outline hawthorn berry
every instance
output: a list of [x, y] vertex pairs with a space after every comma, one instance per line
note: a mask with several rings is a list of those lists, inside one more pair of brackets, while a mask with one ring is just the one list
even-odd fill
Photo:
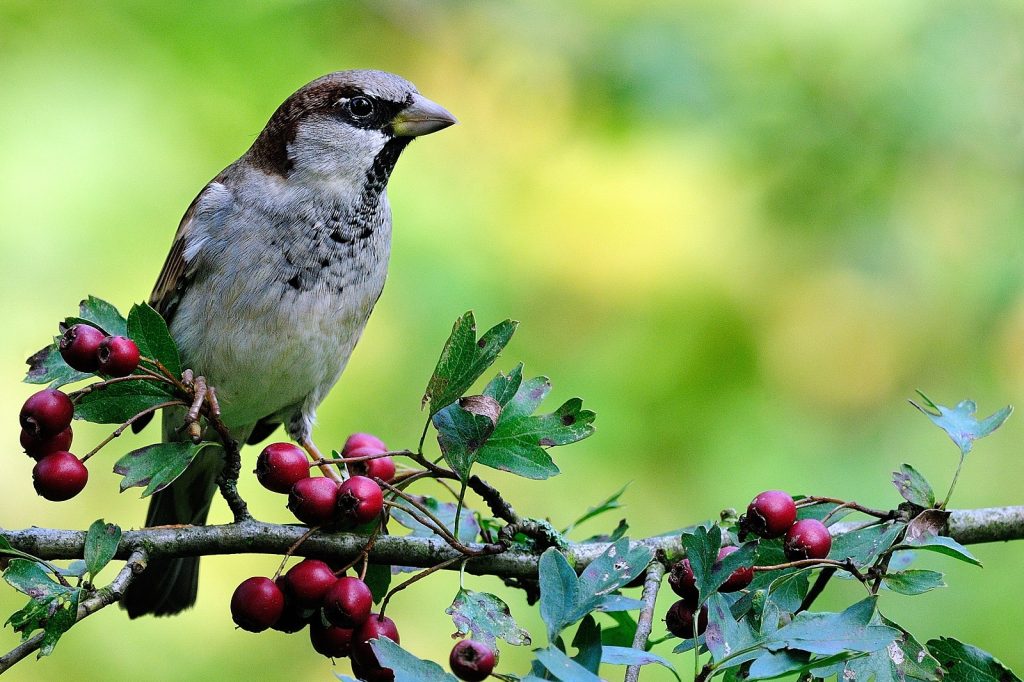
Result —
[[688, 559], [682, 559], [674, 564], [671, 569], [669, 574], [668, 581], [671, 588], [678, 596], [685, 600], [688, 600], [694, 603], [698, 600], [698, 591], [696, 587], [694, 575]]
[[375, 454], [387, 452], [387, 448], [383, 441], [374, 435], [367, 433], [353, 433], [347, 438], [342, 450], [342, 457], [350, 457], [353, 450], [360, 448], [369, 448], [373, 449]]
[[34, 394], [27, 399], [20, 412], [19, 420], [22, 428], [32, 436], [38, 438], [57, 435], [69, 427], [74, 415], [74, 406], [70, 398], [64, 393], [55, 389], [44, 389]]
[[291, 443], [280, 442], [268, 445], [263, 449], [257, 459], [255, 472], [258, 480], [265, 488], [274, 492], [283, 493], [288, 493], [296, 482], [309, 476], [309, 466], [306, 454], [302, 449]]
[[324, 594], [323, 599], [324, 614], [329, 622], [338, 627], [353, 628], [363, 625], [370, 616], [373, 601], [371, 591], [364, 581], [354, 577], [343, 576], [335, 581]]
[[251, 577], [239, 584], [231, 598], [230, 607], [233, 619], [237, 626], [250, 632], [260, 632], [273, 626], [282, 615], [285, 604], [285, 597], [274, 581], [266, 577]]
[[746, 515], [741, 519], [741, 526], [750, 532], [764, 538], [775, 538], [782, 537], [796, 520], [797, 512], [793, 498], [786, 492], [778, 490], [770, 490], [761, 493], [754, 498], [748, 506]]
[[341, 658], [350, 655], [354, 630], [330, 625], [325, 625], [317, 619], [310, 625], [310, 640], [315, 651], [329, 658]]
[[[738, 591], [747, 587], [752, 582], [754, 575], [753, 567], [740, 567], [733, 571], [723, 584], [717, 590], [724, 593]], [[738, 550], [738, 547], [732, 546], [725, 546], [720, 549], [718, 555], [718, 561], [720, 562], [727, 556]]]
[[449, 664], [452, 671], [458, 678], [467, 682], [481, 682], [489, 676], [496, 664], [495, 651], [483, 643], [472, 640], [461, 640], [454, 645], [449, 656]]
[[297, 481], [292, 487], [290, 491], [287, 505], [290, 511], [303, 523], [311, 526], [324, 524], [334, 520], [338, 495], [338, 486], [334, 481], [325, 477], [309, 477]]
[[305, 559], [294, 566], [283, 576], [284, 592], [300, 607], [311, 608], [320, 606], [324, 596], [337, 580], [331, 568], [324, 561], [313, 559]]
[[73, 429], [69, 426], [62, 431], [54, 435], [44, 436], [33, 435], [29, 430], [21, 429], [20, 442], [27, 455], [37, 460], [53, 452], [60, 451], [66, 451], [70, 448], [73, 438]]
[[79, 323], [69, 327], [62, 336], [58, 344], [59, 351], [63, 359], [71, 368], [83, 372], [95, 372], [100, 366], [99, 352], [99, 346], [106, 336], [102, 331], [91, 325]]
[[88, 480], [88, 471], [85, 466], [76, 456], [66, 451], [58, 451], [49, 454], [40, 459], [32, 469], [33, 486], [38, 494], [49, 501], [63, 501], [73, 498], [83, 490]]
[[828, 528], [820, 521], [816, 519], [802, 519], [792, 525], [786, 535], [784, 543], [784, 550], [787, 558], [791, 561], [795, 561], [803, 559], [823, 559], [827, 557], [831, 548], [832, 541]]
[[118, 377], [130, 375], [138, 366], [140, 358], [140, 352], [135, 342], [125, 336], [109, 336], [100, 343], [98, 351], [99, 372], [108, 376]]
[[[389, 456], [383, 456], [372, 459], [347, 463], [350, 473], [354, 475], [363, 476], [371, 479], [376, 478], [389, 482], [395, 477], [396, 468], [393, 458]], [[387, 450], [379, 450], [367, 447], [354, 448], [346, 457], [351, 458], [379, 455]]]
[[351, 655], [353, 661], [365, 669], [372, 670], [381, 668], [376, 656], [368, 641], [384, 636], [396, 643], [400, 642], [398, 630], [393, 620], [372, 612], [368, 619], [360, 626], [356, 630], [353, 637], [353, 645]]
[[[694, 622], [695, 608], [693, 604], [685, 599], [681, 599], [673, 604], [666, 614], [665, 620], [668, 631], [675, 636], [685, 639], [694, 638]], [[706, 605], [701, 607], [697, 623], [697, 635], [702, 634], [706, 629], [708, 621], [708, 610]]]
[[337, 491], [337, 507], [339, 518], [344, 521], [360, 525], [368, 522], [378, 517], [383, 509], [383, 496], [380, 486], [372, 480], [363, 476], [352, 476], [341, 484]]
[[319, 622], [319, 609], [305, 609], [299, 606], [287, 591], [283, 575], [276, 579], [275, 583], [284, 596], [284, 607], [280, 617], [271, 627], [275, 630], [288, 634], [300, 631], [315, 618]]

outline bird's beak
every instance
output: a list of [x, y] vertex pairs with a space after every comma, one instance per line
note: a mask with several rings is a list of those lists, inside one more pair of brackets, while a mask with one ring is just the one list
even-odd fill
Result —
[[411, 103], [401, 110], [391, 123], [392, 130], [397, 137], [415, 137], [432, 133], [448, 127], [456, 123], [457, 119], [443, 107], [428, 99], [418, 94], [414, 94]]

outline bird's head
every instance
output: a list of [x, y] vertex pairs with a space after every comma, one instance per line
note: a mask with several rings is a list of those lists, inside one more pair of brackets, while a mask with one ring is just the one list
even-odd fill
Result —
[[457, 122], [447, 110], [419, 94], [415, 87], [403, 78], [386, 72], [371, 70], [351, 70], [331, 73], [308, 83], [288, 98], [276, 111], [249, 151], [250, 160], [264, 172], [285, 178], [345, 185], [354, 188], [368, 182], [384, 185], [400, 153], [413, 138], [440, 130]]

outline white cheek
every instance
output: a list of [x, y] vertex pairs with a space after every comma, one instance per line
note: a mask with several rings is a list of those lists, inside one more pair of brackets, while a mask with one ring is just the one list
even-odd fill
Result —
[[332, 118], [310, 119], [301, 124], [294, 140], [289, 146], [289, 155], [293, 162], [293, 173], [306, 174], [337, 182], [346, 182], [361, 188], [374, 159], [384, 146], [388, 138], [379, 131], [355, 128]]

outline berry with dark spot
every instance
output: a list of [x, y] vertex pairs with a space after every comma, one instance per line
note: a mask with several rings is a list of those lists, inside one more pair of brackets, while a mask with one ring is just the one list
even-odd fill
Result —
[[693, 603], [696, 603], [698, 599], [698, 592], [695, 582], [695, 578], [688, 559], [683, 559], [674, 564], [670, 571], [668, 579], [671, 589], [680, 597]]
[[816, 519], [802, 519], [792, 525], [786, 535], [784, 543], [784, 550], [787, 558], [791, 561], [806, 559], [823, 559], [827, 557], [831, 548], [831, 536], [827, 527], [820, 521]]
[[68, 428], [74, 415], [74, 406], [70, 398], [64, 393], [55, 389], [44, 389], [34, 394], [27, 399], [20, 412], [19, 419], [22, 428], [32, 436], [40, 439], [58, 434]]
[[92, 373], [98, 370], [100, 364], [99, 355], [100, 343], [107, 337], [102, 331], [91, 325], [79, 323], [70, 327], [65, 331], [58, 344], [59, 352], [66, 363], [72, 368], [79, 371]]
[[748, 506], [746, 515], [741, 519], [740, 524], [744, 529], [761, 537], [768, 538], [775, 538], [782, 537], [796, 520], [797, 512], [794, 501], [788, 493], [778, 490], [768, 490], [757, 495]]
[[54, 435], [44, 436], [33, 435], [29, 430], [21, 429], [20, 442], [27, 455], [37, 460], [53, 452], [60, 451], [66, 451], [70, 448], [73, 438], [73, 429], [69, 426], [62, 431]]
[[255, 472], [260, 483], [269, 490], [280, 493], [288, 493], [296, 482], [309, 477], [309, 466], [306, 454], [302, 449], [291, 443], [280, 442], [268, 445], [262, 450], [257, 460]]
[[69, 452], [63, 451], [58, 451], [46, 455], [37, 462], [32, 471], [33, 485], [37, 493], [44, 498], [51, 501], [63, 501], [73, 498], [83, 490], [88, 480], [88, 471], [83, 463], [75, 456]]
[[371, 479], [361, 476], [352, 476], [341, 484], [338, 489], [337, 500], [338, 516], [340, 520], [357, 525], [361, 525], [373, 520], [379, 516], [383, 508], [383, 496], [380, 486]]
[[309, 477], [297, 481], [291, 488], [287, 505], [290, 511], [303, 523], [310, 526], [321, 525], [331, 522], [335, 517], [338, 494], [338, 486], [334, 481], [325, 477]]
[[[738, 591], [747, 587], [752, 582], [754, 575], [753, 567], [740, 567], [733, 571], [723, 584], [717, 590], [724, 593]], [[726, 546], [719, 549], [718, 558], [719, 562], [727, 556], [738, 550], [738, 547], [732, 546]]]
[[[692, 602], [682, 599], [674, 603], [667, 612], [665, 620], [668, 631], [675, 636], [685, 639], [694, 638], [694, 621], [695, 609]], [[706, 629], [708, 621], [708, 611], [706, 605], [701, 607], [699, 616], [697, 620], [697, 635], [702, 634]]]
[[102, 374], [115, 377], [127, 376], [134, 372], [140, 362], [140, 352], [135, 342], [125, 336], [111, 336], [104, 339], [101, 343], [98, 350], [99, 367], [98, 371]]
[[281, 616], [284, 609], [285, 601], [284, 595], [272, 579], [264, 577], [251, 577], [238, 585], [231, 598], [230, 607], [232, 618], [238, 627], [251, 632], [260, 632], [273, 626]]
[[368, 619], [354, 633], [351, 656], [354, 661], [367, 670], [382, 669], [370, 645], [370, 640], [382, 637], [387, 637], [396, 643], [400, 643], [399, 634], [394, 621], [387, 617], [372, 613]]
[[353, 629], [343, 628], [332, 625], [325, 625], [317, 619], [310, 626], [310, 640], [315, 651], [329, 658], [342, 658], [347, 656], [351, 653], [352, 640], [354, 633]]
[[294, 566], [283, 576], [284, 588], [285, 593], [299, 606], [305, 608], [312, 608], [320, 606], [325, 595], [338, 580], [329, 566], [323, 561], [315, 559], [305, 559]]
[[467, 682], [481, 682], [487, 678], [495, 667], [496, 659], [494, 650], [480, 642], [472, 640], [462, 640], [454, 645], [450, 653], [449, 664], [452, 671], [458, 678]]
[[364, 581], [354, 577], [345, 576], [337, 579], [324, 595], [323, 600], [324, 613], [329, 622], [339, 627], [352, 628], [358, 627], [365, 623], [370, 616], [373, 601], [371, 591]]

